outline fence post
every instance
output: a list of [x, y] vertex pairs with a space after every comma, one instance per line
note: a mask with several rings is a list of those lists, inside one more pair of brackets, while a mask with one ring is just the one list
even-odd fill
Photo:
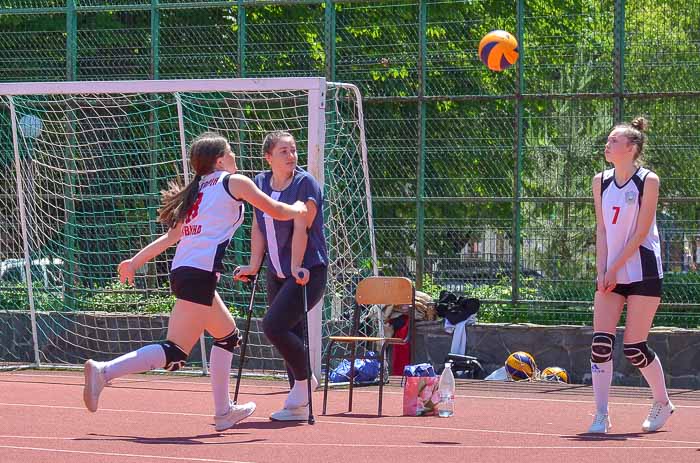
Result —
[[151, 0], [150, 24], [151, 28], [151, 79], [159, 79], [159, 65], [160, 31], [160, 21], [159, 0]]
[[[158, 195], [159, 190], [157, 181], [158, 177], [157, 167], [158, 147], [158, 142], [160, 138], [160, 129], [158, 111], [153, 111], [149, 117], [150, 121], [149, 160], [150, 165], [149, 172], [149, 188], [150, 198], [146, 201], [149, 205], [148, 210], [148, 220], [149, 232], [151, 239], [156, 236], [157, 232], [156, 223], [157, 220], [156, 211], [159, 202]], [[159, 0], [151, 0], [150, 20], [151, 32], [151, 79], [159, 79], [160, 20]], [[157, 266], [154, 260], [148, 263], [146, 274], [148, 275], [148, 288], [158, 288], [157, 275]]]
[[238, 24], [238, 77], [243, 78], [246, 76], [245, 56], [246, 52], [246, 10], [242, 0], [238, 0], [237, 22]]
[[614, 110], [613, 119], [614, 124], [618, 124], [622, 122], [624, 118], [624, 71], [625, 67], [624, 60], [625, 55], [624, 51], [625, 45], [625, 0], [615, 0], [614, 9], [614, 32], [613, 36], [614, 42], [614, 60], [613, 64], [614, 82]]
[[511, 302], [516, 305], [519, 300], [519, 285], [521, 249], [521, 184], [523, 140], [523, 110], [524, 76], [524, 0], [518, 0], [517, 7], [517, 28], [516, 32], [518, 44], [519, 56], [517, 68], [517, 85], [515, 99], [515, 115], [514, 119], [515, 129], [514, 152], [513, 220], [512, 290], [511, 295]]
[[421, 290], [423, 286], [425, 245], [425, 209], [424, 205], [425, 185], [426, 118], [426, 103], [425, 98], [427, 73], [425, 60], [427, 51], [427, 4], [425, 0], [420, 0], [419, 11], [419, 40], [418, 73], [419, 77], [418, 100], [418, 115], [419, 119], [417, 185], [416, 198], [416, 215], [417, 219], [416, 230], [416, 271], [415, 284], [417, 289]]
[[77, 16], [75, 0], [67, 0], [66, 19], [66, 81], [72, 81], [77, 80]]
[[327, 0], [325, 5], [324, 24], [325, 50], [325, 74], [327, 81], [334, 82], [336, 73], [336, 61], [335, 57], [336, 49], [336, 18], [334, 0]]

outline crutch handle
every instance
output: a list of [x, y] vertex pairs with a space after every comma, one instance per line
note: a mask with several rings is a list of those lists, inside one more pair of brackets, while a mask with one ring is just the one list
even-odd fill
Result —
[[307, 285], [310, 274], [309, 270], [303, 267], [299, 267], [293, 270], [297, 271], [295, 275], [294, 275], [296, 279], [298, 284], [303, 285]]

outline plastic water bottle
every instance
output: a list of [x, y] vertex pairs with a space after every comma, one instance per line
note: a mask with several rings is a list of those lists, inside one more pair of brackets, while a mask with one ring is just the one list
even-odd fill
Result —
[[455, 379], [451, 368], [452, 364], [450, 362], [445, 363], [445, 367], [441, 375], [439, 382], [439, 388], [440, 402], [438, 406], [438, 413], [440, 417], [451, 417], [454, 413]]

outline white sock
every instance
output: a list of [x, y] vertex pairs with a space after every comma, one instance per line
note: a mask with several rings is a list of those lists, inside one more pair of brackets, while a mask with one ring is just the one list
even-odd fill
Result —
[[221, 348], [217, 346], [213, 346], [210, 355], [210, 365], [211, 383], [215, 409], [215, 414], [219, 416], [226, 414], [229, 410], [229, 405], [230, 401], [229, 394], [229, 385], [231, 366], [233, 353]]
[[592, 384], [595, 398], [597, 413], [608, 414], [609, 393], [612, 380], [613, 366], [612, 360], [607, 361], [609, 362], [599, 363], [591, 362]]
[[130, 352], [110, 361], [102, 363], [105, 381], [107, 381], [130, 374], [146, 372], [158, 368], [164, 368], [166, 361], [165, 352], [160, 344], [149, 344], [135, 351]]
[[669, 400], [662, 366], [659, 359], [657, 355], [654, 360], [644, 368], [640, 368], [640, 371], [649, 385], [651, 390], [654, 401], [664, 404], [668, 402]]
[[285, 408], [296, 408], [304, 406], [308, 404], [308, 388], [307, 390], [308, 379], [301, 380], [295, 379], [294, 385], [290, 391], [288, 396], [285, 402]]
[[[300, 380], [296, 379], [294, 385], [290, 391], [286, 400], [285, 401], [285, 408], [289, 409], [302, 407], [308, 405], [308, 379]], [[312, 393], [318, 382], [312, 375]]]

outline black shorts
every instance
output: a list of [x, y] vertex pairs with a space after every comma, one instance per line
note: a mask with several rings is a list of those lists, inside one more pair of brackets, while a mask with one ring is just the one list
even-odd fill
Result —
[[217, 284], [220, 276], [219, 272], [213, 272], [191, 267], [179, 267], [171, 271], [169, 277], [170, 281], [171, 291], [177, 299], [183, 300], [207, 306], [212, 306]]
[[612, 292], [628, 297], [633, 295], [655, 297], [661, 297], [662, 287], [662, 279], [654, 278], [626, 284], [617, 284]]

